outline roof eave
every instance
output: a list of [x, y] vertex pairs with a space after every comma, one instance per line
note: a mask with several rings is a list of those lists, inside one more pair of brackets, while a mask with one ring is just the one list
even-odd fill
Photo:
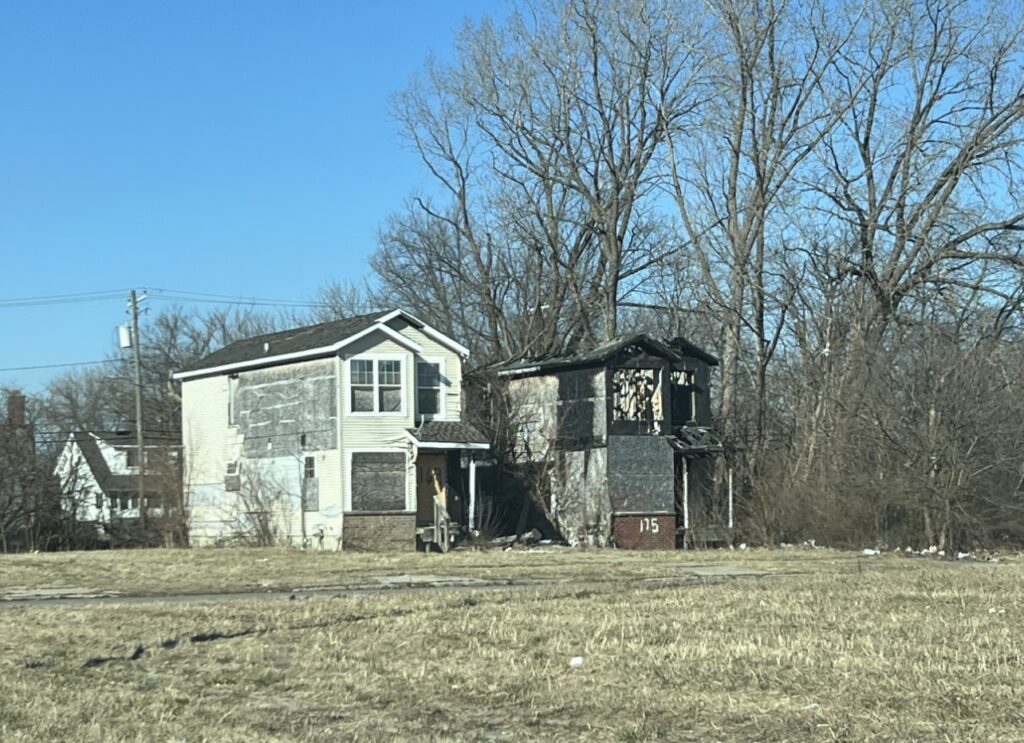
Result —
[[345, 347], [373, 332], [378, 331], [382, 332], [396, 342], [405, 346], [416, 353], [423, 353], [423, 347], [378, 320], [372, 325], [331, 345], [284, 354], [236, 362], [210, 367], [174, 373], [171, 378], [180, 381], [187, 381], [191, 379], [250, 369], [274, 366], [291, 362], [332, 356]]

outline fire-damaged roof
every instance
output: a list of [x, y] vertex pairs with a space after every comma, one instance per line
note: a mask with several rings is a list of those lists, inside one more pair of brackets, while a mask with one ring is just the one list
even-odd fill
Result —
[[468, 356], [467, 349], [404, 310], [397, 309], [387, 312], [377, 312], [251, 337], [234, 342], [177, 372], [173, 377], [182, 379], [291, 362], [297, 360], [331, 356], [348, 344], [373, 331], [381, 331], [396, 341], [417, 352], [422, 350], [419, 346], [386, 324], [399, 317], [439, 343], [450, 348], [463, 356]]
[[685, 454], [694, 454], [715, 453], [724, 451], [724, 447], [715, 434], [710, 428], [702, 426], [681, 426], [673, 429], [672, 435], [668, 439], [669, 443], [672, 448]]
[[712, 366], [718, 366], [718, 359], [680, 336], [667, 342], [656, 339], [646, 334], [635, 334], [617, 338], [588, 350], [564, 356], [518, 360], [494, 366], [490, 368], [501, 376], [527, 376], [570, 368], [589, 366], [605, 362], [625, 349], [636, 346], [655, 356], [682, 363], [685, 355], [695, 357]]
[[408, 434], [418, 446], [429, 448], [490, 448], [487, 438], [472, 426], [468, 424], [456, 421], [425, 421], [416, 428], [407, 429]]

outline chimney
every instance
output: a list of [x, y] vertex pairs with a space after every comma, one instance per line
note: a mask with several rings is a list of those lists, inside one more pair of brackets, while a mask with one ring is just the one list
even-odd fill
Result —
[[20, 391], [13, 391], [8, 394], [7, 401], [7, 422], [10, 427], [21, 427], [25, 425], [25, 397]]

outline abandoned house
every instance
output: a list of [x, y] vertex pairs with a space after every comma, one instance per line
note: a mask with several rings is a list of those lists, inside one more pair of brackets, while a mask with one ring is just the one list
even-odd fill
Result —
[[570, 543], [609, 544], [632, 549], [672, 549], [678, 546], [724, 541], [732, 524], [731, 497], [718, 497], [713, 478], [715, 459], [723, 450], [711, 430], [710, 375], [718, 359], [680, 337], [663, 343], [643, 334], [618, 339], [577, 355], [515, 362], [491, 368], [501, 381], [509, 420], [512, 467], [521, 483], [556, 531]]
[[413, 549], [417, 542], [449, 547], [451, 526], [470, 523], [476, 504], [476, 454], [490, 447], [479, 433], [462, 422], [462, 368], [468, 349], [401, 309], [283, 331], [234, 342], [175, 375], [182, 383], [184, 486], [190, 517], [190, 533], [193, 544], [286, 542], [333, 549]]
[[[139, 450], [134, 432], [99, 433], [87, 431], [77, 431], [71, 433], [58, 456], [54, 471], [60, 494], [61, 510], [79, 524], [94, 527], [98, 537], [108, 536], [119, 527], [140, 519], [139, 464]], [[159, 519], [164, 515], [165, 506], [176, 505], [180, 489], [180, 444], [176, 437], [150, 433], [143, 436], [143, 495], [148, 516]]]

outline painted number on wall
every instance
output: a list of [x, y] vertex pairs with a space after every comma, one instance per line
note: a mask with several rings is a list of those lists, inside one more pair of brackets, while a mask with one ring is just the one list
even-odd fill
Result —
[[659, 525], [657, 517], [644, 517], [640, 519], [640, 533], [650, 532], [650, 533], [655, 534], [659, 533]]

